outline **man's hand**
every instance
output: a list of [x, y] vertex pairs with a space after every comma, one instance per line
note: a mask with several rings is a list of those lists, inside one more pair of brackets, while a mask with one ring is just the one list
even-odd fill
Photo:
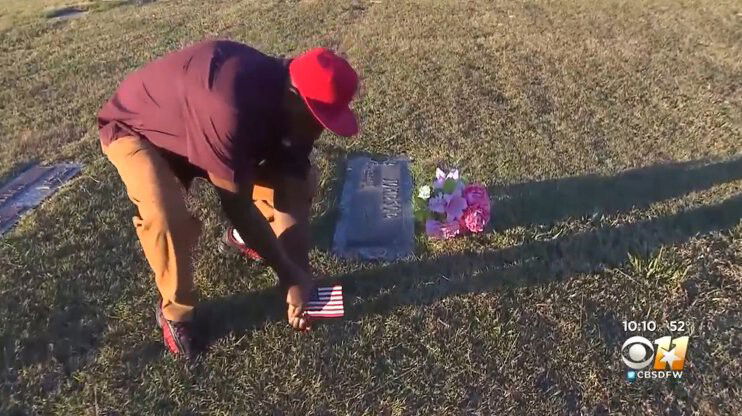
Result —
[[280, 279], [283, 281], [290, 282], [285, 285], [286, 289], [287, 317], [288, 322], [295, 330], [302, 331], [308, 331], [312, 329], [308, 318], [305, 314], [305, 308], [314, 290], [314, 283], [311, 275], [300, 268], [295, 267], [292, 276]]

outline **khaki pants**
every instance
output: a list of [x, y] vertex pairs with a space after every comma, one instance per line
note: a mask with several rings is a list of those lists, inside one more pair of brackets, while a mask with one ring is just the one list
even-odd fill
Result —
[[[137, 207], [139, 215], [133, 218], [133, 223], [146, 258], [155, 275], [155, 282], [162, 298], [163, 314], [167, 320], [184, 321], [191, 319], [195, 302], [193, 286], [193, 272], [192, 253], [201, 231], [201, 224], [187, 209], [185, 201], [185, 190], [157, 149], [147, 141], [134, 137], [121, 137], [102, 150], [116, 168], [126, 188], [128, 196]], [[253, 198], [257, 207], [270, 223], [279, 240], [297, 263], [307, 268], [309, 243], [308, 222], [312, 196], [316, 187], [316, 175], [313, 171], [307, 180], [280, 177], [255, 186]]]

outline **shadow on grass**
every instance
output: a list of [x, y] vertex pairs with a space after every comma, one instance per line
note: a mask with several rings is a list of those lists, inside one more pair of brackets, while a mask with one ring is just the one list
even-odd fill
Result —
[[[118, 193], [112, 180], [87, 180], [58, 193], [54, 202], [35, 212], [32, 226], [22, 227], [0, 239], [0, 282], [0, 397], [7, 393], [22, 395], [36, 391], [31, 387], [35, 382], [48, 394], [59, 390], [73, 374], [93, 362], [108, 324], [106, 314], [111, 311], [105, 307], [128, 284], [127, 276], [120, 268], [114, 272], [107, 268], [119, 264], [144, 263], [133, 250], [128, 259], [110, 255], [122, 244], [112, 223], [99, 222], [99, 216], [102, 211], [111, 209], [109, 196]], [[25, 376], [29, 368], [45, 368], [45, 375], [39, 380]], [[0, 414], [4, 414], [3, 402], [0, 398]], [[133, 238], [132, 229], [127, 234]], [[100, 273], [105, 268], [109, 273]]]
[[347, 154], [344, 148], [322, 143], [316, 145], [326, 159], [328, 164], [332, 167], [332, 173], [329, 177], [329, 181], [323, 184], [320, 197], [324, 199], [321, 201], [325, 206], [321, 215], [313, 220], [311, 226], [311, 232], [313, 237], [313, 247], [323, 250], [330, 250], [334, 231], [335, 223], [338, 216], [338, 209], [340, 197], [340, 190], [342, 190], [344, 174], [347, 164]]
[[[91, 249], [85, 242], [77, 240], [67, 241], [59, 237], [63, 230], [53, 228], [59, 224], [58, 218], [49, 218], [49, 212], [43, 212], [36, 217], [39, 223], [44, 224], [32, 239], [25, 233], [8, 233], [0, 242], [7, 247], [16, 247], [15, 253], [21, 258], [35, 256], [35, 260], [26, 264], [17, 277], [21, 288], [39, 276], [45, 276], [43, 285], [36, 289], [44, 295], [44, 303], [30, 306], [28, 302], [34, 300], [19, 295], [12, 290], [0, 298], [1, 305], [0, 310], [20, 311], [48, 318], [33, 320], [22, 336], [18, 334], [23, 326], [0, 328], [0, 361], [6, 365], [0, 368], [0, 382], [16, 377], [16, 369], [7, 364], [16, 362], [25, 366], [45, 362], [52, 359], [61, 364], [62, 370], [68, 375], [80, 367], [97, 346], [98, 335], [105, 324], [100, 318], [98, 310], [82, 300], [87, 299], [85, 284], [78, 275], [72, 279], [58, 278], [65, 274], [51, 269], [46, 257], [51, 251], [37, 240], [51, 239], [61, 244], [53, 247], [53, 254], [61, 259], [68, 259]], [[0, 179], [0, 188], [25, 170], [40, 163], [38, 159], [15, 163]], [[0, 269], [17, 270], [17, 265], [25, 263], [21, 260], [11, 260], [15, 256], [0, 257]], [[11, 356], [15, 341], [20, 352], [16, 358]], [[107, 247], [103, 242], [95, 248]]]
[[[371, 299], [346, 312], [349, 319], [370, 314], [385, 314], [401, 305], [425, 305], [447, 297], [462, 294], [495, 291], [503, 288], [539, 284], [617, 266], [624, 262], [628, 253], [648, 254], [663, 245], [680, 243], [698, 234], [728, 229], [736, 225], [742, 217], [742, 195], [737, 195], [717, 204], [693, 209], [673, 215], [615, 227], [606, 226], [587, 232], [479, 253], [449, 255], [396, 263], [335, 278], [320, 283], [342, 283], [347, 298]], [[510, 186], [495, 191], [494, 195], [510, 195], [497, 205], [506, 216], [495, 225], [503, 227], [519, 224], [542, 223], [599, 212], [604, 213], [617, 213], [742, 178], [742, 158], [706, 164], [700, 162], [676, 163], [628, 171], [613, 177], [589, 176]], [[210, 328], [208, 332], [211, 342], [230, 333], [237, 333], [261, 326], [268, 320], [283, 319], [282, 311], [274, 307], [278, 299], [275, 291], [265, 291], [213, 300], [204, 305]]]
[[[698, 234], [728, 229], [736, 225], [742, 217], [742, 195], [737, 195], [715, 205], [702, 207], [666, 217], [615, 227], [602, 227], [596, 230], [547, 241], [537, 241], [514, 247], [505, 248], [482, 254], [464, 254], [443, 256], [427, 260], [395, 264], [340, 279], [347, 292], [369, 297], [384, 292], [380, 297], [363, 306], [369, 313], [381, 313], [402, 304], [427, 304], [452, 295], [493, 291], [502, 288], [538, 284], [550, 281], [566, 279], [576, 274], [599, 271], [607, 267], [615, 267], [624, 262], [628, 253], [646, 255], [663, 245], [680, 243]], [[414, 298], [404, 298], [399, 295], [404, 292], [415, 293]], [[389, 287], [396, 288], [391, 292], [385, 291]], [[412, 274], [418, 279], [407, 279]]]
[[66, 20], [67, 19], [81, 16], [89, 12], [94, 11], [98, 12], [112, 9], [117, 7], [129, 5], [140, 6], [157, 1], [157, 0], [102, 0], [104, 1], [82, 2], [78, 5], [64, 6], [48, 9], [42, 13], [45, 18], [50, 19]]
[[[42, 260], [26, 265], [25, 273], [18, 275], [20, 287], [37, 276], [49, 277], [44, 285], [37, 285], [47, 303], [35, 304], [33, 297], [26, 297], [4, 292], [0, 300], [4, 303], [0, 309], [6, 311], [40, 317], [30, 322], [19, 322], [0, 329], [0, 364], [0, 385], [5, 381], [15, 381], [23, 368], [53, 360], [65, 375], [69, 376], [88, 362], [93, 354], [97, 350], [100, 334], [105, 325], [98, 309], [89, 303], [84, 281], [80, 279], [57, 279], [58, 275], [51, 275]], [[15, 240], [14, 245], [27, 253], [36, 250], [31, 239], [19, 242]], [[86, 250], [83, 244], [76, 244], [58, 251], [61, 256], [67, 256], [76, 251]], [[59, 380], [52, 377], [45, 384], [51, 389]], [[0, 260], [0, 267], [5, 267], [4, 262]], [[11, 259], [7, 259], [10, 265]]]
[[680, 196], [694, 191], [706, 189], [715, 185], [742, 179], [742, 158], [707, 164], [702, 161], [679, 162], [659, 165], [625, 171], [615, 176], [590, 175], [537, 182], [530, 182], [491, 188], [492, 196], [502, 196], [501, 200], [496, 200], [492, 221], [495, 229], [505, 229], [513, 226], [539, 224], [547, 225], [565, 218], [617, 213], [635, 208], [644, 208], [655, 202]]

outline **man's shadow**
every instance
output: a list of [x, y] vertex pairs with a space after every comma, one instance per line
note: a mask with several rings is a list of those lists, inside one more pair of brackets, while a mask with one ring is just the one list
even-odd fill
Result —
[[[402, 305], [424, 305], [458, 294], [494, 291], [506, 287], [533, 285], [617, 266], [624, 262], [628, 253], [647, 254], [664, 245], [680, 243], [698, 234], [728, 229], [736, 225], [742, 217], [742, 195], [737, 194], [715, 205], [704, 206], [667, 216], [614, 227], [605, 225], [593, 230], [510, 247], [495, 248], [483, 253], [466, 253], [402, 261], [320, 281], [319, 284], [338, 283], [343, 284], [346, 300], [355, 299], [353, 306], [345, 310], [349, 320], [371, 314], [383, 314]], [[598, 214], [614, 214], [648, 206], [653, 203], [742, 179], [742, 157], [709, 163], [701, 161], [665, 164], [626, 171], [611, 177], [592, 175], [490, 188], [494, 204], [494, 227], [500, 230], [519, 225], [543, 225], [569, 218]], [[203, 304], [203, 325], [211, 342], [231, 333], [240, 333], [259, 327], [268, 321], [283, 319], [283, 309], [274, 307], [280, 299], [274, 289], [210, 300]]]

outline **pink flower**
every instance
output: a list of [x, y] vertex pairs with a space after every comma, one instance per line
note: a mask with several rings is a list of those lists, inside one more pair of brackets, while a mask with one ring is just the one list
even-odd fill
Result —
[[444, 198], [446, 200], [447, 204], [445, 208], [445, 211], [447, 215], [447, 221], [451, 222], [459, 219], [467, 207], [467, 202], [461, 194], [461, 191], [456, 191], [449, 195], [445, 195]]
[[441, 228], [442, 238], [447, 239], [454, 237], [460, 234], [461, 230], [461, 226], [459, 221], [450, 221], [442, 224]]
[[479, 206], [489, 212], [490, 208], [490, 200], [488, 195], [487, 190], [483, 185], [479, 184], [470, 184], [464, 188], [463, 192], [463, 196], [469, 206]]
[[460, 221], [461, 222], [461, 226], [473, 233], [477, 233], [482, 232], [489, 221], [491, 212], [480, 205], [472, 205], [467, 208], [463, 214]]
[[441, 213], [441, 214], [446, 212], [446, 200], [441, 196], [437, 196], [435, 197], [431, 197], [428, 201], [428, 206], [430, 211], [436, 213]]
[[439, 221], [428, 219], [425, 224], [426, 229], [426, 233], [429, 237], [436, 238], [442, 238], [441, 224]]

